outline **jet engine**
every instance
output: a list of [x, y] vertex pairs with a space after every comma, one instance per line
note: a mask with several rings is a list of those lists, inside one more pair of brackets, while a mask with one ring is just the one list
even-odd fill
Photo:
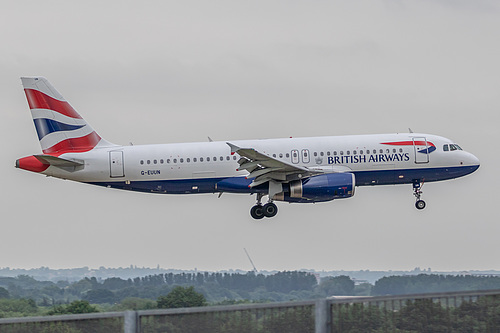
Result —
[[326, 174], [314, 176], [301, 180], [293, 181], [287, 184], [283, 184], [284, 191], [275, 195], [272, 200], [289, 202], [304, 203], [308, 203], [330, 201], [335, 199], [348, 198], [353, 196], [355, 191], [355, 175], [352, 173], [329, 173], [331, 174]]

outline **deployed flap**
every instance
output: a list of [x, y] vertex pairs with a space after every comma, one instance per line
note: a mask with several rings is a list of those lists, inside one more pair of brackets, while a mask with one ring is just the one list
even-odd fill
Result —
[[53, 156], [49, 155], [34, 155], [34, 157], [44, 164], [60, 167], [72, 167], [84, 165], [84, 162], [80, 160], [76, 160], [72, 159], [71, 160]]

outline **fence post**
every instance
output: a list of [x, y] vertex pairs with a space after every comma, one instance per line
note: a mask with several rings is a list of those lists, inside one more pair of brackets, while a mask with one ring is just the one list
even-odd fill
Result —
[[125, 311], [124, 314], [124, 333], [139, 333], [138, 316], [138, 315], [137, 311]]
[[331, 329], [331, 312], [330, 305], [328, 299], [321, 299], [316, 301], [315, 306], [315, 333], [330, 333]]

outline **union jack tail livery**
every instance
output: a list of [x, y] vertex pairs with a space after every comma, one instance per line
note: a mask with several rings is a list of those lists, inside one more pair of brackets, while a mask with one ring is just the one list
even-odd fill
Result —
[[45, 77], [22, 77], [21, 79], [33, 119], [43, 153], [58, 156], [64, 153], [71, 152], [83, 152], [90, 151], [99, 144], [109, 146], [110, 144], [104, 141], [49, 82]]

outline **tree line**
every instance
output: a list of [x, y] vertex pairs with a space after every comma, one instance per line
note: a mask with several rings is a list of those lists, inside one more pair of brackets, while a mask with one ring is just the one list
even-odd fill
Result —
[[177, 286], [189, 287], [201, 294], [209, 305], [220, 304], [232, 304], [244, 302], [271, 302], [316, 299], [332, 296], [362, 296], [474, 290], [500, 289], [500, 277], [492, 276], [478, 276], [422, 274], [413, 276], [394, 276], [381, 278], [373, 285], [366, 283], [357, 286], [349, 276], [324, 277], [319, 284], [314, 274], [297, 271], [285, 271], [270, 275], [257, 274], [253, 272], [243, 273], [178, 273], [155, 274], [137, 278], [123, 279], [115, 277], [102, 280], [87, 277], [75, 282], [61, 281], [57, 282], [39, 281], [27, 275], [21, 275], [17, 277], [0, 277], [0, 317], [21, 314], [32, 315], [41, 309], [52, 308], [59, 306], [66, 306], [76, 301], [85, 301], [89, 304], [98, 305], [98, 311], [107, 310], [120, 311], [130, 309], [136, 310], [158, 308], [158, 298], [167, 295]]

